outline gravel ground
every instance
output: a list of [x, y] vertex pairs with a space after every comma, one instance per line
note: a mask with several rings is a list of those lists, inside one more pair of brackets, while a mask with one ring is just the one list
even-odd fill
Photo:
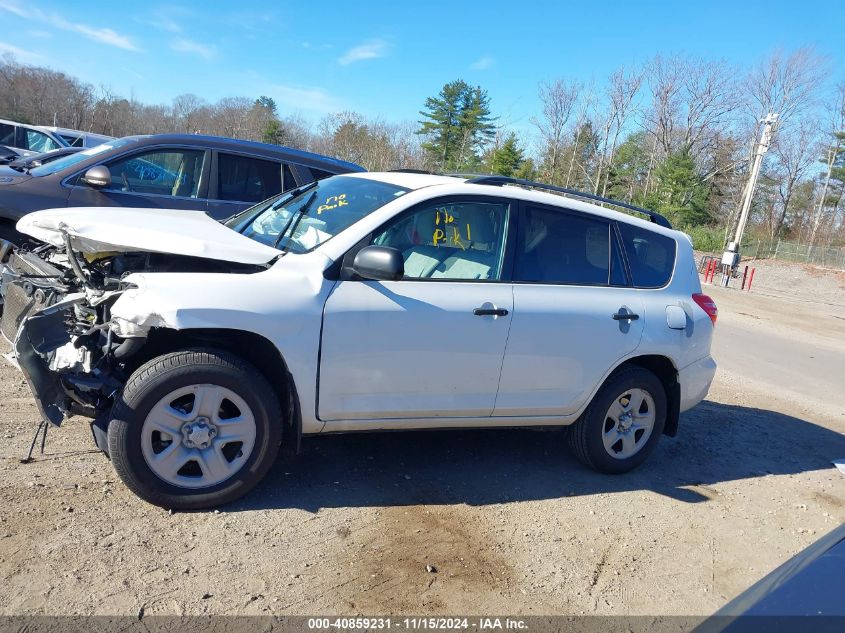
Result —
[[[139, 501], [118, 481], [105, 457], [94, 450], [87, 422], [77, 417], [49, 433], [46, 454], [30, 464], [21, 464], [38, 418], [20, 373], [3, 363], [0, 371], [0, 614], [381, 614], [385, 613], [548, 614], [709, 614], [753, 582], [845, 520], [845, 479], [829, 462], [845, 455], [845, 417], [828, 404], [834, 394], [783, 394], [763, 378], [748, 381], [723, 363], [707, 401], [683, 416], [678, 438], [664, 438], [645, 466], [625, 476], [609, 477], [586, 470], [566, 451], [561, 431], [497, 431], [361, 434], [308, 439], [299, 458], [279, 462], [263, 484], [246, 499], [219, 512], [172, 514]], [[816, 301], [828, 296], [817, 289], [805, 296], [800, 282], [787, 299], [773, 296], [762, 282], [759, 296], [714, 288], [725, 322], [753, 329], [765, 346], [785, 331], [845, 351], [845, 334], [820, 322]], [[825, 294], [842, 305], [843, 293], [836, 276], [822, 275]], [[773, 307], [789, 314], [791, 322], [763, 318]]]
[[[756, 268], [752, 284], [752, 292], [761, 295], [837, 306], [845, 308], [845, 271], [828, 269], [770, 259], [761, 260], [743, 260], [740, 271], [747, 265], [750, 273], [752, 268]], [[738, 288], [741, 284], [741, 279], [730, 281], [731, 287]], [[696, 252], [697, 263], [704, 253]]]

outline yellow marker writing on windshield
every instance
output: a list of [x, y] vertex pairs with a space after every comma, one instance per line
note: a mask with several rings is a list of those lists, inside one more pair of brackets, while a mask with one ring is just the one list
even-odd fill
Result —
[[325, 211], [331, 210], [341, 206], [347, 206], [348, 202], [346, 198], [346, 194], [342, 194], [338, 196], [331, 196], [327, 198], [325, 204], [321, 205], [317, 210], [318, 215]]

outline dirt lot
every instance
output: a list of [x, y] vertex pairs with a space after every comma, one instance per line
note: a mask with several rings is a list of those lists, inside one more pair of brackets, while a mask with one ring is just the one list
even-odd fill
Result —
[[845, 478], [829, 462], [845, 455], [845, 417], [840, 399], [845, 391], [845, 291], [836, 275], [777, 265], [754, 281], [758, 294], [712, 289], [722, 311], [714, 351], [721, 368], [707, 402], [683, 416], [678, 438], [664, 438], [649, 461], [633, 474], [609, 478], [584, 469], [566, 450], [560, 432], [496, 431], [352, 435], [308, 440], [295, 462], [279, 462], [267, 480], [243, 502], [214, 513], [172, 514], [140, 502], [117, 480], [106, 458], [93, 450], [87, 421], [75, 418], [48, 436], [47, 453], [33, 464], [20, 465], [38, 418], [20, 373], [3, 363], [0, 373], [0, 614], [247, 614], [383, 613], [656, 614], [709, 614], [767, 572], [845, 520]]

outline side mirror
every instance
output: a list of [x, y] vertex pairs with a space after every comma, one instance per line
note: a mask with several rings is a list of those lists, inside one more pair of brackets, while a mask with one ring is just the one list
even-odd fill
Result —
[[111, 173], [107, 167], [101, 165], [89, 168], [84, 174], [80, 180], [83, 183], [94, 188], [102, 188], [111, 184]]
[[353, 261], [352, 268], [353, 272], [362, 278], [373, 280], [400, 280], [404, 275], [404, 260], [401, 252], [395, 248], [380, 246], [367, 246], [360, 250], [356, 255]]

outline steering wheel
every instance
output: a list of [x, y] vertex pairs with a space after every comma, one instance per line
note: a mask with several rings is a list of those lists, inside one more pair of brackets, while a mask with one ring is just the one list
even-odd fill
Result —
[[131, 191], [131, 189], [126, 172], [127, 171], [122, 171], [121, 174], [122, 179], [123, 183], [123, 188], [122, 190], [127, 192]]

